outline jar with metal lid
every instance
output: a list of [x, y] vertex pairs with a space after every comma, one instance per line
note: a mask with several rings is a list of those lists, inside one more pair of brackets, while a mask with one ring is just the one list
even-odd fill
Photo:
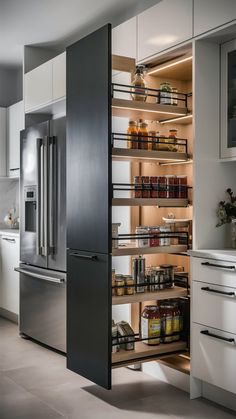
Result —
[[148, 150], [152, 150], [156, 149], [154, 147], [156, 139], [156, 135], [157, 135], [156, 131], [149, 131], [148, 134], [149, 138], [148, 139], [149, 143], [148, 141]]
[[171, 105], [177, 106], [178, 104], [178, 89], [174, 87], [172, 87], [171, 92]]
[[173, 199], [177, 197], [176, 185], [177, 187], [177, 177], [173, 175], [166, 175], [167, 192], [167, 196], [165, 197], [172, 199]]
[[166, 176], [159, 176], [158, 179], [158, 192], [159, 198], [167, 198], [167, 181]]
[[[150, 243], [150, 241], [148, 237], [149, 233], [149, 229], [146, 227], [136, 227], [135, 233], [137, 234], [135, 235], [140, 235], [140, 237], [137, 237], [136, 242], [136, 247], [140, 247], [141, 248], [145, 247], [149, 247]], [[143, 235], [144, 237], [141, 236]]]
[[178, 189], [177, 196], [179, 198], [186, 199], [188, 195], [187, 190], [187, 176], [183, 175], [179, 176], [177, 176], [177, 191]]
[[167, 264], [163, 264], [159, 267], [163, 270], [164, 274], [165, 287], [168, 288], [170, 288], [174, 286], [174, 265]]
[[152, 176], [150, 177], [151, 191], [151, 198], [158, 198], [158, 177], [156, 176]]
[[132, 82], [131, 96], [133, 100], [138, 101], [145, 102], [147, 98], [147, 90], [145, 89], [146, 85], [146, 83], [144, 79], [144, 71], [145, 67], [141, 65], [139, 66], [137, 66], [136, 69], [133, 81]]
[[134, 287], [134, 280], [132, 276], [130, 275], [124, 275], [123, 278], [124, 276], [125, 284], [125, 294], [128, 295], [133, 295], [135, 290]]
[[170, 246], [171, 242], [171, 240], [169, 236], [167, 234], [171, 232], [171, 228], [168, 226], [160, 226], [159, 229], [161, 234], [160, 236], [160, 240], [159, 245], [162, 246]]
[[160, 242], [159, 235], [160, 231], [158, 226], [153, 226], [155, 227], [151, 227], [149, 228], [150, 240], [150, 247], [158, 247]]
[[116, 283], [116, 296], [123, 296], [124, 294], [124, 287], [125, 283], [124, 279], [122, 275], [118, 275], [120, 276], [116, 276], [115, 285]]
[[142, 198], [142, 177], [140, 176], [135, 176], [134, 179], [134, 194], [135, 198]]
[[150, 198], [151, 194], [151, 192], [150, 177], [148, 176], [142, 176], [142, 188], [143, 186], [142, 194], [142, 198]]
[[173, 326], [173, 310], [172, 305], [167, 302], [163, 302], [160, 304], [161, 322], [161, 330], [162, 342], [164, 343], [168, 343], [172, 342]]
[[142, 339], [145, 338], [154, 338], [152, 339], [142, 341], [148, 345], [159, 345], [160, 343], [161, 325], [161, 319], [159, 307], [154, 305], [149, 305], [151, 306], [145, 306], [141, 316], [141, 333]]
[[129, 124], [127, 131], [127, 147], [130, 149], [138, 149], [138, 133], [137, 122], [130, 119]]
[[177, 143], [177, 129], [170, 129], [169, 132], [169, 141], [168, 139], [169, 147], [169, 151], [176, 151], [178, 150]]
[[180, 340], [180, 314], [181, 316], [179, 305], [177, 301], [173, 301], [172, 303], [173, 309], [173, 332], [174, 334], [172, 338], [172, 341], [176, 341]]
[[147, 131], [148, 124], [145, 122], [140, 122], [138, 130], [138, 131], [139, 149], [148, 150], [148, 129]]
[[160, 84], [160, 89], [157, 102], [158, 103], [166, 105], [170, 105], [171, 103], [171, 86], [169, 82], [164, 82]]

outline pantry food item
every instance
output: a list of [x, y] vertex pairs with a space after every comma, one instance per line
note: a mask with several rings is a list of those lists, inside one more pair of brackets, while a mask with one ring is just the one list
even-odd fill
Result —
[[169, 82], [164, 82], [160, 84], [160, 91], [158, 95], [157, 103], [163, 104], [166, 105], [171, 105], [171, 90], [172, 90], [171, 86]]
[[117, 323], [118, 335], [120, 336], [119, 339], [120, 346], [126, 350], [134, 350], [135, 340], [134, 332], [129, 323], [125, 321], [122, 321]]
[[178, 104], [178, 89], [174, 87], [172, 87], [171, 92], [171, 105], [177, 106]]
[[159, 245], [162, 246], [170, 246], [171, 242], [171, 240], [169, 236], [167, 234], [171, 232], [171, 228], [168, 226], [160, 226], [159, 229], [162, 234], [160, 237], [160, 240]]
[[151, 178], [150, 176], [151, 192], [151, 198], [158, 198], [158, 177], [156, 176], [152, 176]]
[[187, 176], [183, 175], [179, 176], [177, 176], [177, 197], [180, 198], [186, 199], [188, 194], [187, 191]]
[[167, 264], [164, 264], [160, 265], [160, 267], [163, 271], [164, 273], [164, 279], [166, 287], [166, 288], [170, 288], [174, 286], [174, 265]]
[[173, 198], [171, 199], [178, 197], [177, 186], [177, 177], [172, 175], [166, 175], [166, 183], [167, 189], [166, 198]]
[[160, 243], [159, 235], [160, 231], [158, 226], [154, 226], [149, 228], [150, 240], [150, 247], [158, 247]]
[[112, 296], [116, 295], [115, 294], [115, 288], [114, 288], [116, 284], [115, 279], [115, 269], [112, 269]]
[[157, 197], [162, 198], [167, 198], [167, 180], [165, 176], [159, 176], [158, 179], [158, 188], [159, 192], [158, 194], [159, 196]]
[[123, 296], [125, 291], [124, 290], [125, 281], [122, 275], [116, 275], [115, 283], [116, 287], [115, 289], [116, 291], [116, 295], [119, 296]]
[[176, 151], [178, 150], [177, 143], [177, 129], [170, 129], [169, 132], [169, 141], [168, 139], [169, 147], [168, 145], [169, 151]]
[[142, 198], [142, 177], [140, 176], [135, 176], [134, 179], [134, 186], [135, 190], [134, 194], [135, 198]]
[[145, 90], [146, 84], [144, 77], [144, 69], [145, 67], [140, 65], [136, 67], [136, 70], [133, 81], [132, 81], [131, 96], [133, 100], [138, 101], [145, 102], [147, 98], [147, 90]]
[[148, 129], [147, 131], [148, 124], [145, 122], [140, 122], [139, 125], [138, 131], [139, 149], [148, 150], [149, 146], [148, 141]]
[[142, 188], [143, 186], [142, 194], [142, 198], [150, 198], [151, 194], [150, 180], [149, 176], [142, 176]]
[[148, 345], [159, 345], [160, 343], [161, 325], [161, 317], [159, 307], [154, 305], [148, 305], [150, 306], [145, 306], [141, 316], [141, 335], [143, 340], [143, 338], [147, 338], [150, 340], [144, 340], [143, 342]]
[[[157, 132], [155, 131], [149, 131], [148, 134], [149, 138], [148, 139], [149, 143], [148, 144], [148, 150], [152, 150], [156, 149], [154, 147], [156, 140]], [[158, 133], [159, 135], [159, 132]]]
[[149, 247], [150, 243], [149, 238], [147, 237], [149, 233], [149, 229], [146, 227], [136, 227], [136, 231], [135, 229], [136, 235], [144, 235], [144, 237], [141, 236], [136, 239], [136, 247], [140, 247], [141, 248], [145, 247]]
[[176, 341], [180, 340], [180, 334], [179, 334], [181, 330], [180, 327], [180, 316], [181, 314], [178, 302], [172, 302], [173, 312], [173, 331], [174, 335], [172, 337], [172, 341]]
[[113, 249], [118, 248], [118, 228], [120, 227], [121, 223], [112, 223], [112, 247], [115, 248]]
[[138, 129], [136, 121], [131, 120], [130, 122], [129, 120], [129, 125], [127, 131], [127, 148], [132, 149], [138, 149]]
[[134, 284], [134, 280], [132, 276], [130, 275], [124, 275], [125, 285], [125, 294], [128, 295], [133, 295], [135, 290]]
[[173, 324], [173, 309], [172, 305], [168, 302], [163, 302], [160, 304], [161, 322], [161, 330], [162, 342], [164, 343], [168, 343], [172, 342]]
[[[137, 293], [145, 292], [145, 287], [143, 284], [145, 283], [145, 258], [142, 258], [140, 255], [138, 258], [134, 258], [132, 262], [133, 268], [133, 277], [136, 285], [135, 289]], [[143, 285], [139, 285], [140, 284], [141, 284]]]
[[117, 325], [113, 324], [115, 323], [113, 321], [112, 330], [112, 353], [115, 353], [119, 351], [119, 347], [118, 334], [118, 330]]

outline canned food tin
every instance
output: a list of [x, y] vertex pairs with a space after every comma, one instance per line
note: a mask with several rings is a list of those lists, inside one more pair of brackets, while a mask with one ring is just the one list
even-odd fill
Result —
[[160, 311], [158, 306], [146, 306], [143, 311], [141, 317], [141, 334], [142, 338], [154, 338], [152, 339], [142, 341], [148, 345], [159, 345], [160, 343], [161, 324], [161, 320]]
[[140, 287], [139, 284], [144, 284], [145, 282], [145, 258], [142, 258], [141, 256], [138, 258], [134, 258], [133, 261], [133, 276], [136, 286], [135, 288], [137, 293], [145, 292], [145, 286], [141, 285]]

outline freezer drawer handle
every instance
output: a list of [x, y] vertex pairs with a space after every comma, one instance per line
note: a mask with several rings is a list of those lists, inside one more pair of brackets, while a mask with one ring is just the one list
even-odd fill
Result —
[[8, 242], [14, 243], [17, 241], [14, 239], [2, 237], [2, 240], [4, 240]]
[[85, 255], [73, 252], [74, 253], [70, 253], [70, 256], [76, 257], [78, 258], [90, 260], [94, 261], [97, 260], [97, 256], [95, 255]]
[[214, 289], [213, 289], [209, 287], [202, 287], [201, 290], [205, 291], [219, 294], [229, 296], [235, 296], [235, 293], [233, 292], [227, 292]]
[[27, 270], [20, 268], [14, 268], [14, 270], [18, 272], [35, 278], [44, 280], [50, 282], [57, 283], [61, 283], [65, 282], [65, 279], [63, 278], [55, 278], [42, 275], [32, 272], [30, 272]]
[[201, 265], [210, 267], [214, 267], [218, 268], [223, 269], [235, 270], [235, 266], [228, 266], [215, 264], [208, 262], [202, 262]]
[[200, 333], [205, 335], [211, 337], [224, 341], [231, 343], [235, 343], [235, 342], [234, 338], [228, 338], [224, 337], [211, 333], [207, 330], [202, 330], [204, 331], [200, 331]]

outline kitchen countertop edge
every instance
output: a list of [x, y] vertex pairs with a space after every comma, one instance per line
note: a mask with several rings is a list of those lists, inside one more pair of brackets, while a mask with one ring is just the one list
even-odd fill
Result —
[[19, 237], [20, 231], [21, 230], [15, 229], [0, 229], [0, 236], [4, 236], [2, 235], [8, 236]]

